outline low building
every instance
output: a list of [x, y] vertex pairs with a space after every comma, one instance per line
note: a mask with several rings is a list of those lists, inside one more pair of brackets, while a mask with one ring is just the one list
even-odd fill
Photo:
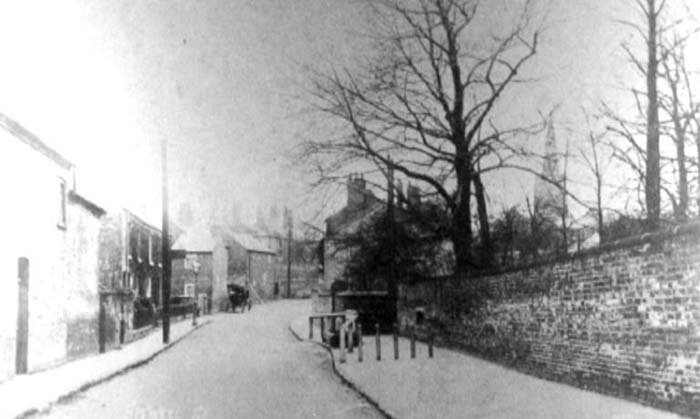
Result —
[[0, 219], [0, 293], [0, 381], [17, 373], [31, 372], [62, 362], [67, 358], [98, 349], [98, 236], [101, 218], [105, 211], [81, 195], [75, 190], [75, 165], [21, 125], [0, 113], [0, 176], [3, 180], [3, 215]]
[[171, 254], [172, 262], [171, 295], [181, 295], [196, 298], [200, 307], [217, 311], [225, 309], [227, 300], [227, 287], [228, 251], [226, 245], [223, 241], [215, 239], [206, 228], [191, 229], [180, 237], [173, 245]]

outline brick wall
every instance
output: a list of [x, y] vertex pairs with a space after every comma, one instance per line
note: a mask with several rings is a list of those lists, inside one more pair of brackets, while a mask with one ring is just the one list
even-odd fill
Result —
[[632, 238], [568, 258], [511, 271], [484, 275], [470, 279], [484, 285], [490, 295], [483, 307], [471, 311], [464, 303], [469, 292], [464, 281], [449, 279], [401, 286], [398, 305], [400, 321], [403, 328], [416, 321], [415, 308], [424, 310], [427, 323], [438, 333], [437, 341], [447, 345], [453, 345], [524, 371], [548, 378], [665, 408], [698, 417], [700, 410], [700, 224], [682, 226], [674, 231]]

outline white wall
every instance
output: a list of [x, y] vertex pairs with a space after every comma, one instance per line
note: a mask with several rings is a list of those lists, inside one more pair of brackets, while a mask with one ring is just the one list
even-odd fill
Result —
[[0, 302], [0, 379], [14, 372], [15, 343], [17, 314], [17, 259], [22, 256], [29, 258], [29, 328], [30, 332], [29, 353], [29, 370], [40, 368], [65, 356], [65, 329], [63, 303], [65, 295], [62, 282], [64, 268], [60, 262], [66, 239], [66, 231], [57, 228], [60, 212], [59, 176], [64, 178], [68, 190], [72, 182], [71, 173], [0, 128], [0, 184], [2, 191], [2, 202], [0, 213]]

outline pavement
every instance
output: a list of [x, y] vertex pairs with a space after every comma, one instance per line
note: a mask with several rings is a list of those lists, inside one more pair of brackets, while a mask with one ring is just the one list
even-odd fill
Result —
[[[416, 342], [416, 359], [410, 359], [410, 341], [404, 338], [399, 338], [399, 360], [394, 360], [392, 336], [384, 334], [381, 338], [382, 361], [376, 361], [375, 336], [365, 336], [363, 340], [363, 362], [359, 362], [357, 349], [348, 355], [345, 363], [340, 363], [338, 349], [325, 348], [330, 352], [335, 371], [347, 382], [387, 416], [398, 419], [457, 418], [477, 418], [504, 419], [508, 418], [629, 419], [678, 419], [682, 416], [628, 401], [533, 377], [457, 351], [434, 347], [434, 358], [428, 358], [428, 350], [425, 344]], [[291, 322], [290, 329], [300, 340], [306, 340], [309, 336], [307, 315], [298, 317]], [[317, 324], [314, 331], [315, 341], [319, 344], [320, 331]]]
[[289, 321], [309, 311], [309, 300], [283, 300], [253, 306], [253, 310], [242, 313], [223, 313], [212, 315], [210, 324], [192, 333], [176, 345], [138, 368], [134, 368], [107, 381], [64, 399], [32, 418], [126, 418], [131, 419], [154, 418], [180, 419], [191, 418], [204, 419], [227, 418], [298, 418], [379, 419], [383, 417], [375, 408], [342, 383], [341, 379], [333, 372], [328, 354], [325, 349], [315, 344], [298, 341], [288, 330]]
[[60, 400], [110, 379], [131, 369], [147, 363], [163, 351], [167, 350], [193, 331], [211, 321], [211, 316], [199, 317], [197, 327], [193, 326], [190, 319], [171, 323], [169, 343], [164, 345], [162, 341], [162, 333], [160, 327], [141, 339], [125, 345], [120, 349], [111, 350], [102, 354], [97, 354], [71, 361], [50, 369], [24, 375], [18, 375], [0, 383], [0, 418], [10, 418], [27, 416], [47, 409]]

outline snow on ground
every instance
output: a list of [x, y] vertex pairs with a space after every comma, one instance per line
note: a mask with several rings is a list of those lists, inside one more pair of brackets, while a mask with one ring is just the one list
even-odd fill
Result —
[[[392, 336], [383, 335], [381, 340], [382, 360], [376, 362], [375, 336], [364, 336], [363, 363], [358, 362], [357, 351], [347, 356], [347, 363], [339, 364], [338, 350], [333, 351], [337, 370], [361, 391], [369, 396], [394, 417], [403, 419], [416, 418], [485, 418], [496, 419], [517, 418], [626, 419], [677, 418], [681, 416], [620, 399], [529, 376], [483, 360], [458, 352], [435, 347], [434, 359], [429, 359], [427, 347], [424, 343], [416, 342], [416, 359], [410, 359], [410, 342], [404, 338], [399, 339], [399, 361], [393, 359]], [[302, 338], [308, 338], [308, 317], [293, 320], [292, 327]], [[319, 340], [319, 329], [315, 326], [314, 339]]]

